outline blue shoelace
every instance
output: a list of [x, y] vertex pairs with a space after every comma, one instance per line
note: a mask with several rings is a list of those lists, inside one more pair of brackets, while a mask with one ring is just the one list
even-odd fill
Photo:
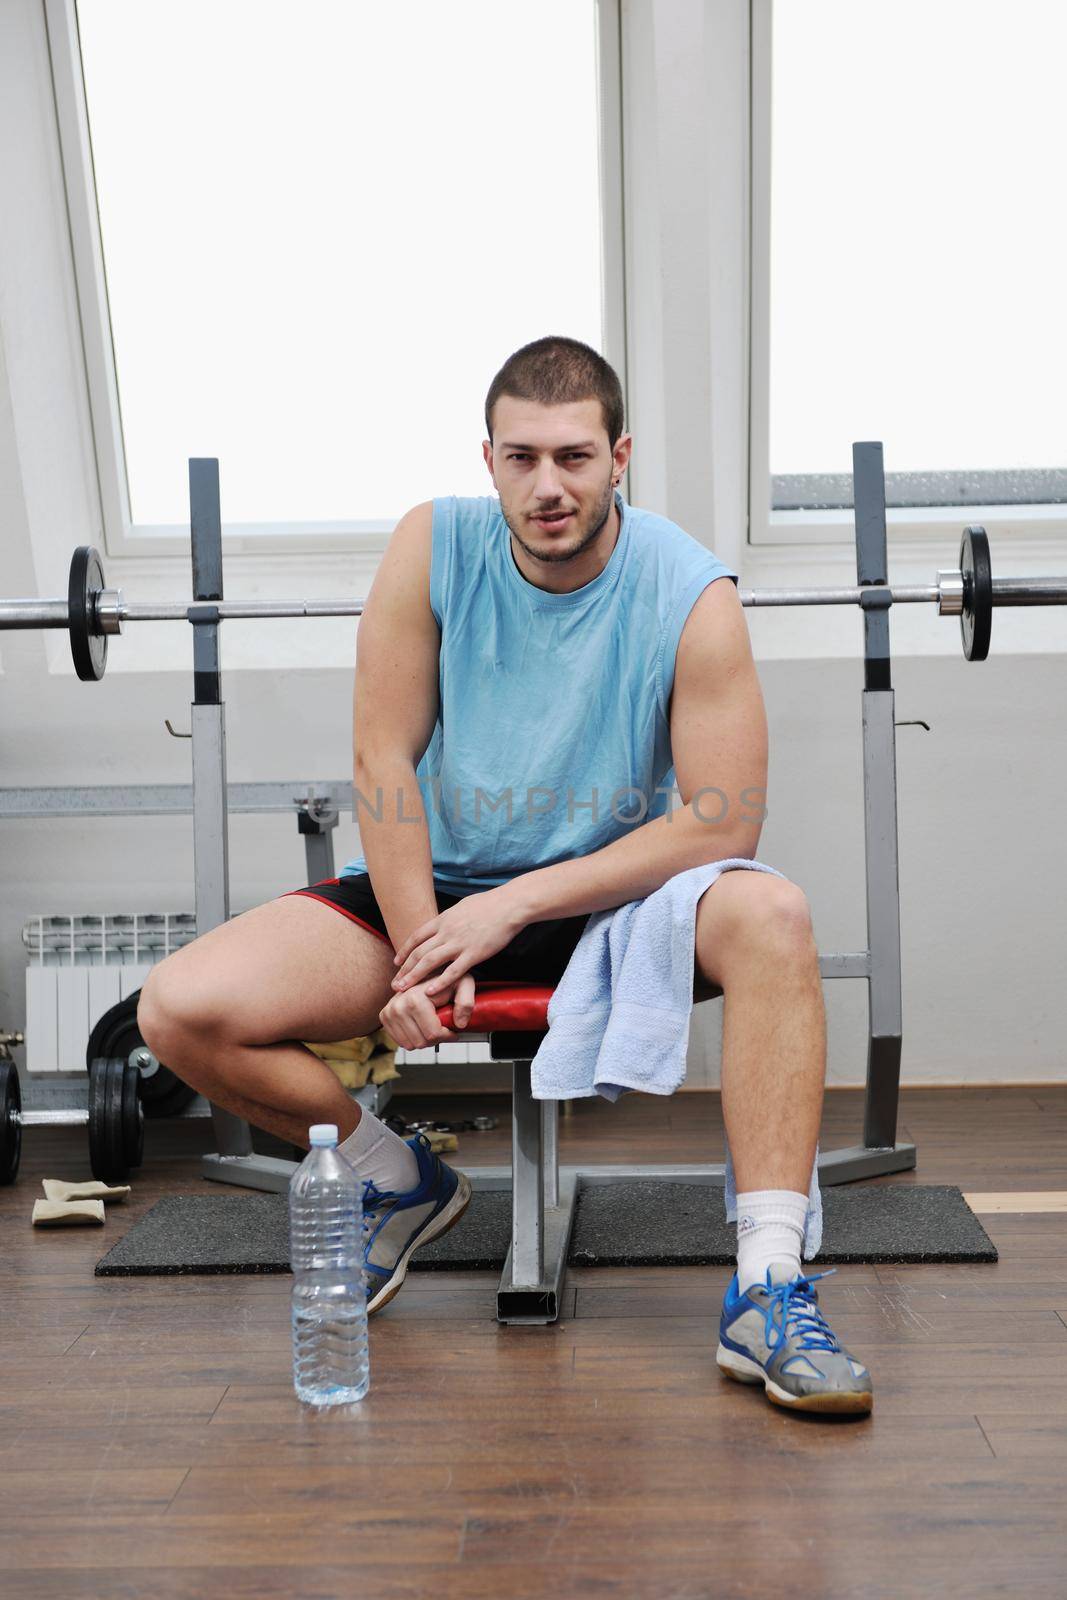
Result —
[[[842, 1348], [819, 1309], [813, 1284], [823, 1278], [834, 1274], [834, 1268], [826, 1272], [796, 1278], [782, 1285], [766, 1285], [771, 1299], [765, 1314], [765, 1340], [772, 1355], [784, 1341], [791, 1324], [799, 1335], [798, 1349], [837, 1352]], [[780, 1307], [780, 1322], [775, 1321], [774, 1312]]]

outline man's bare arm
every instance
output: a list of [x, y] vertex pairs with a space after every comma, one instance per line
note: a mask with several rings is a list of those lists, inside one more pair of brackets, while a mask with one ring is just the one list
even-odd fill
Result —
[[429, 584], [432, 531], [432, 503], [426, 502], [405, 514], [390, 537], [359, 624], [354, 697], [354, 770], [361, 841], [372, 884], [394, 947], [399, 946], [411, 930], [436, 913], [429, 834], [415, 769], [432, 737], [438, 709], [439, 630], [429, 603]]
[[536, 869], [512, 880], [508, 890], [516, 897], [523, 922], [591, 913], [650, 895], [671, 877], [700, 864], [733, 857], [755, 858], [762, 824], [768, 762], [766, 713], [740, 598], [732, 581], [725, 577], [709, 584], [692, 608], [679, 641], [670, 711], [671, 744], [682, 806], [669, 815], [633, 827], [628, 834], [589, 856]]

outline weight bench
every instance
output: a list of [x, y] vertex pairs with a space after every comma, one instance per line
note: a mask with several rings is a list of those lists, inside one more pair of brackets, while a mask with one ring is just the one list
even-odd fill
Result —
[[[558, 1101], [535, 1101], [531, 1087], [531, 1061], [548, 1029], [547, 1008], [554, 990], [543, 985], [502, 984], [476, 989], [475, 1001], [462, 1037], [469, 1042], [488, 1042], [491, 1059], [512, 1064], [512, 1156], [510, 1168], [463, 1168], [475, 1190], [512, 1190], [511, 1238], [497, 1293], [497, 1320], [506, 1323], [549, 1323], [558, 1318], [580, 1176], [576, 1168], [560, 1170], [558, 1144]], [[437, 1016], [445, 1028], [453, 1029], [453, 1004], [437, 1007]], [[618, 1176], [619, 1168], [606, 1169]]]
[[[511, 984], [479, 989], [463, 1037], [472, 1042], [488, 1042], [491, 1059], [512, 1065], [512, 1157], [510, 1167], [463, 1168], [475, 1190], [512, 1190], [511, 1239], [497, 1293], [497, 1320], [509, 1324], [547, 1324], [558, 1318], [578, 1192], [583, 1184], [638, 1178], [683, 1179], [722, 1185], [723, 1165], [626, 1165], [600, 1164], [584, 1169], [559, 1164], [558, 1101], [533, 1099], [530, 1063], [548, 1029], [547, 1008], [554, 990], [544, 986]], [[437, 1015], [445, 1027], [453, 1027], [453, 1006], [437, 1007]]]

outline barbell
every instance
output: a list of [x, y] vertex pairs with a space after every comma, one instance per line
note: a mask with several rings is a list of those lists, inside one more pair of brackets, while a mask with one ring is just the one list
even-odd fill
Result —
[[[739, 590], [744, 607], [817, 605], [937, 603], [939, 615], [959, 615], [964, 657], [969, 661], [985, 660], [989, 651], [993, 607], [1067, 605], [1067, 579], [1055, 577], [993, 578], [988, 536], [982, 527], [970, 526], [963, 531], [958, 569], [938, 571], [934, 584], [892, 587], [886, 584], [833, 588]], [[125, 623], [193, 619], [193, 611], [203, 614], [203, 607], [184, 602], [128, 603], [121, 590], [107, 588], [101, 557], [93, 546], [80, 546], [71, 559], [67, 599], [0, 599], [0, 630], [58, 628], [68, 630], [75, 672], [83, 681], [97, 681], [104, 676], [109, 637], [120, 634]], [[364, 600], [217, 601], [210, 609], [220, 619], [239, 619], [359, 616], [364, 611]]]

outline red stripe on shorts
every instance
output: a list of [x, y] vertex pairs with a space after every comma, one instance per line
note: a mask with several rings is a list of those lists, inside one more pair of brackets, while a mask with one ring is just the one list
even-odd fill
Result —
[[[311, 898], [333, 909], [385, 942], [390, 949], [394, 948], [388, 936], [355, 914], [333, 901], [314, 893], [309, 889], [300, 889], [293, 891], [289, 891], [283, 898], [291, 894]], [[323, 880], [323, 882], [336, 882], [339, 880]]]

